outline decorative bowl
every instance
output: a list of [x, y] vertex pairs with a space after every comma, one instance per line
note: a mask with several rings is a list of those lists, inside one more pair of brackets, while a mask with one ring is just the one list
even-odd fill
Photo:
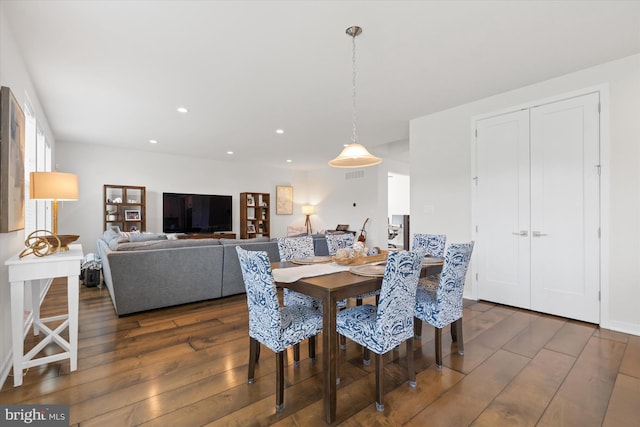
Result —
[[44, 236], [38, 236], [38, 237], [47, 241], [51, 245], [53, 253], [54, 252], [68, 251], [68, 245], [72, 243], [78, 239], [80, 235], [57, 235], [57, 239], [55, 235], [46, 235]]

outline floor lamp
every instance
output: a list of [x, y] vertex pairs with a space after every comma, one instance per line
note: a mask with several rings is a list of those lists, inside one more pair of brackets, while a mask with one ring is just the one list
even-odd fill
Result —
[[311, 205], [303, 205], [301, 209], [303, 214], [306, 215], [305, 225], [306, 229], [307, 235], [311, 235], [312, 233], [312, 229], [310, 219], [310, 215], [313, 215], [315, 212], [315, 207]]

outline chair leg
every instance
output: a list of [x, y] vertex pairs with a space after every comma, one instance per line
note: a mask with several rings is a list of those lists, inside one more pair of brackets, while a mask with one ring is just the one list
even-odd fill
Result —
[[462, 317], [454, 322], [455, 324], [455, 328], [457, 337], [458, 353], [460, 355], [464, 355], [464, 343], [463, 336]]
[[284, 408], [284, 351], [276, 353], [276, 412], [281, 412]]
[[450, 326], [450, 330], [452, 341], [452, 342], [456, 342], [457, 340], [457, 335], [456, 322], [458, 321], [453, 321]]
[[414, 337], [417, 339], [421, 339], [422, 329], [422, 320], [417, 318], [418, 317], [414, 317]]
[[339, 348], [342, 350], [346, 350], [346, 337], [343, 335], [339, 334]]
[[363, 365], [368, 366], [370, 365], [370, 350], [366, 347], [363, 346]]
[[299, 343], [293, 345], [293, 352], [294, 366], [297, 367], [300, 365], [300, 347]]
[[250, 350], [249, 354], [248, 375], [248, 383], [250, 384], [254, 383], [255, 363], [256, 365], [257, 358], [256, 356], [257, 348], [259, 348], [259, 343], [255, 339], [250, 337]]
[[259, 360], [261, 347], [260, 343], [256, 341], [256, 345], [255, 360], [256, 364]]
[[356, 298], [356, 306], [361, 306], [362, 304], [362, 298]]
[[436, 361], [436, 367], [439, 371], [442, 367], [442, 328], [435, 328], [435, 339]]
[[376, 386], [376, 410], [381, 412], [384, 411], [384, 403], [383, 399], [384, 395], [383, 380], [383, 360], [382, 355], [375, 353], [374, 357], [375, 359]]
[[417, 383], [416, 382], [416, 374], [414, 366], [414, 362], [413, 337], [406, 340], [407, 363], [409, 382], [410, 387], [416, 387]]
[[315, 362], [316, 356], [315, 352], [316, 350], [316, 336], [311, 336], [313, 337], [310, 337], [308, 342], [309, 350], [309, 358], [311, 362]]

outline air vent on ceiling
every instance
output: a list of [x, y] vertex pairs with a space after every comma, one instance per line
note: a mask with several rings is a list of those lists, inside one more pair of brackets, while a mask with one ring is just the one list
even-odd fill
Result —
[[356, 170], [358, 171], [354, 171], [345, 173], [345, 178], [346, 180], [362, 178], [364, 177], [364, 170]]

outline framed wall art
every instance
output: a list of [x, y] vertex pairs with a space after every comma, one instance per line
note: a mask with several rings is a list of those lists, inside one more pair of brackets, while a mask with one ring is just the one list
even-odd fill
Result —
[[141, 217], [140, 210], [126, 210], [124, 211], [125, 217], [125, 221], [140, 221]]
[[281, 215], [293, 215], [293, 186], [276, 186], [276, 214]]
[[24, 217], [25, 143], [25, 120], [23, 112], [18, 102], [8, 87], [0, 87], [0, 234], [24, 229]]

